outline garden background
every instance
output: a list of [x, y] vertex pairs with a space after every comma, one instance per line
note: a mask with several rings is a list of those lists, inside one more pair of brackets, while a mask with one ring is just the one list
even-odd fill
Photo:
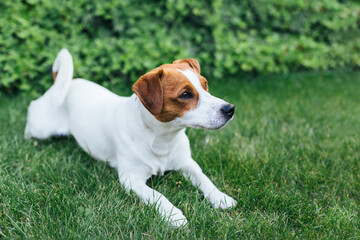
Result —
[[52, 0], [16, 0], [0, 2], [0, 87], [3, 92], [30, 91], [44, 91], [52, 83], [48, 80], [50, 68], [57, 52], [64, 47], [69, 49], [75, 60], [75, 75], [107, 85], [113, 83], [131, 84], [147, 71], [159, 65], [181, 58], [193, 57], [199, 60], [204, 73], [208, 76], [223, 81], [233, 77], [238, 78], [245, 73], [286, 73], [305, 70], [324, 70], [344, 67], [359, 68], [360, 64], [359, 17], [359, 1], [315, 0], [317, 1], [292, 0], [194, 1], [190, 0], [146, 1], [113, 0], [103, 1], [72, 0], [68, 1]]

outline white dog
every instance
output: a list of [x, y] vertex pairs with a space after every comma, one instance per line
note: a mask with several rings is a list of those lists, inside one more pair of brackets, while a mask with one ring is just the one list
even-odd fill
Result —
[[209, 94], [207, 81], [200, 73], [199, 63], [194, 59], [175, 60], [172, 64], [164, 64], [140, 77], [133, 87], [134, 94], [129, 97], [121, 97], [94, 83], [83, 79], [73, 79], [73, 64], [71, 54], [65, 49], [61, 49], [53, 65], [53, 77], [54, 83], [45, 94], [38, 99], [31, 102], [29, 107], [25, 132], [25, 138], [45, 139], [51, 136], [67, 135], [71, 133], [83, 150], [96, 159], [109, 162], [111, 166], [117, 169], [120, 182], [128, 191], [132, 190], [148, 205], [154, 204], [160, 213], [174, 226], [186, 225], [187, 221], [181, 210], [177, 208], [163, 195], [147, 186], [145, 181], [153, 175], [162, 174], [168, 170], [181, 170], [184, 176], [190, 179], [194, 186], [198, 186], [208, 200], [217, 208], [228, 208], [236, 205], [236, 201], [216, 188], [192, 158], [188, 139], [185, 133], [185, 128], [190, 127], [208, 129], [218, 129], [224, 126], [232, 119], [234, 112], [234, 106]]

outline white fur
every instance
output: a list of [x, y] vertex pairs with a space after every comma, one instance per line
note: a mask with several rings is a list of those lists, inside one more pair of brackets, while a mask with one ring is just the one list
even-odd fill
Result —
[[236, 205], [236, 201], [216, 188], [212, 182], [203, 174], [201, 169], [191, 156], [189, 141], [185, 133], [185, 127], [218, 128], [225, 125], [227, 121], [223, 120], [219, 114], [220, 106], [226, 102], [212, 96], [201, 88], [199, 80], [191, 70], [181, 71], [192, 83], [200, 94], [198, 106], [184, 116], [167, 123], [159, 122], [143, 105], [135, 94], [130, 97], [121, 97], [94, 83], [83, 79], [72, 80], [73, 65], [71, 54], [63, 48], [58, 55], [53, 66], [53, 71], [59, 71], [54, 85], [40, 98], [31, 102], [28, 111], [28, 115], [25, 133], [26, 138], [32, 137], [42, 139], [55, 135], [64, 135], [71, 134], [85, 151], [98, 160], [106, 161], [118, 171], [120, 183], [124, 186], [127, 191], [133, 190], [146, 204], [155, 204], [161, 214], [174, 226], [184, 226], [187, 221], [181, 210], [172, 205], [168, 199], [160, 193], [148, 187], [145, 182], [151, 175], [162, 174], [168, 170], [181, 170], [184, 176], [190, 179], [194, 186], [198, 186], [208, 200], [217, 208], [228, 208]]

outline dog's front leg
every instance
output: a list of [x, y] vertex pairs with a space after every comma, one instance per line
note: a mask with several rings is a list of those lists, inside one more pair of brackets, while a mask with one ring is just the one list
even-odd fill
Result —
[[233, 198], [222, 192], [218, 189], [216, 187], [206, 175], [202, 171], [198, 164], [194, 160], [190, 159], [192, 160], [187, 164], [181, 168], [182, 172], [185, 177], [190, 179], [193, 185], [199, 188], [203, 193], [206, 198], [212, 203], [215, 208], [220, 208], [224, 209], [232, 207], [236, 205], [237, 203]]
[[187, 221], [181, 210], [177, 208], [164, 196], [160, 193], [146, 185], [146, 179], [142, 178], [138, 178], [133, 176], [127, 176], [119, 172], [120, 178], [120, 182], [125, 188], [128, 192], [133, 191], [138, 195], [145, 204], [150, 205], [156, 204], [155, 205], [157, 209], [164, 218], [170, 222], [170, 224], [176, 227], [185, 226], [187, 223]]

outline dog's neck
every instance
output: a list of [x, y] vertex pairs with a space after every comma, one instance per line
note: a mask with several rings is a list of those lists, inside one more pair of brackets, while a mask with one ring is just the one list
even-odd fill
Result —
[[160, 157], [168, 155], [172, 151], [171, 146], [174, 146], [173, 142], [176, 141], [176, 136], [183, 130], [186, 128], [177, 126], [176, 120], [169, 122], [161, 122], [154, 117], [143, 105], [138, 97], [134, 94], [132, 97], [138, 106], [140, 118], [142, 122], [146, 127], [148, 129], [153, 133], [153, 137], [150, 144], [150, 147], [154, 154]]

